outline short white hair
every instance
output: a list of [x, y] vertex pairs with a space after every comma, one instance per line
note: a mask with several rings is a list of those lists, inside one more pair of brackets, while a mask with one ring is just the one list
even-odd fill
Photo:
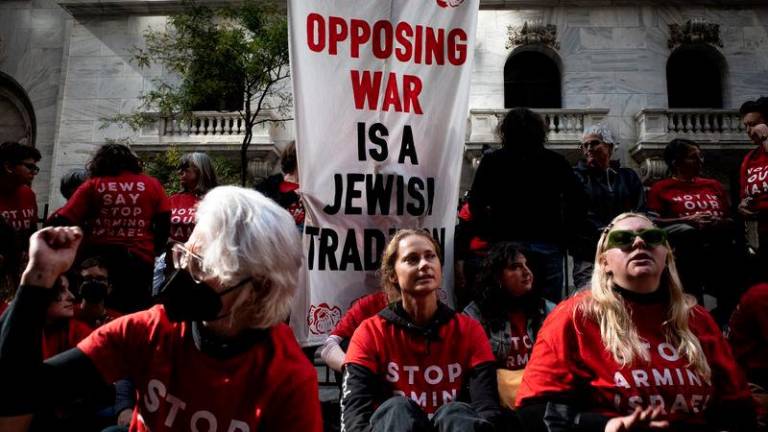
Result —
[[615, 140], [611, 131], [605, 124], [600, 123], [587, 127], [583, 132], [582, 139], [589, 135], [596, 135], [600, 137], [601, 141], [613, 145], [614, 149], [618, 148], [619, 143]]
[[[253, 305], [242, 305], [249, 294], [246, 290], [234, 304], [248, 310], [250, 326], [264, 328], [277, 324], [287, 317], [296, 288], [298, 273], [302, 260], [301, 242], [292, 216], [283, 208], [257, 191], [233, 186], [221, 186], [210, 190], [199, 204], [196, 215], [197, 219], [193, 240], [203, 242], [203, 267], [223, 284], [233, 284], [249, 276], [254, 277], [257, 297]], [[261, 285], [258, 279], [265, 280]]]

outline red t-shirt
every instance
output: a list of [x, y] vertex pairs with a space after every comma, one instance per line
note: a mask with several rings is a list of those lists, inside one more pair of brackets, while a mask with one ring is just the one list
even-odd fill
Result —
[[386, 294], [382, 291], [364, 296], [355, 301], [333, 330], [331, 335], [339, 336], [343, 339], [350, 339], [355, 331], [364, 320], [375, 315], [388, 305]]
[[441, 326], [436, 340], [428, 340], [377, 315], [365, 320], [355, 332], [350, 343], [345, 362], [361, 365], [372, 371], [393, 395], [400, 395], [414, 399], [430, 417], [440, 406], [456, 399], [461, 392], [469, 371], [481, 364], [495, 360], [482, 327], [477, 321], [463, 314], [455, 314], [449, 322]]
[[188, 240], [195, 226], [195, 216], [197, 205], [200, 201], [200, 197], [194, 193], [182, 192], [173, 195], [169, 198], [171, 209], [171, 230], [170, 235], [171, 239], [182, 243]]
[[35, 230], [37, 226], [38, 210], [34, 191], [29, 186], [23, 185], [17, 188], [6, 195], [0, 193], [0, 216], [17, 232], [31, 232]]
[[154, 235], [151, 228], [153, 216], [160, 213], [170, 212], [170, 203], [160, 182], [153, 177], [139, 173], [124, 172], [117, 176], [99, 177], [91, 178], [81, 185], [63, 208], [58, 211], [60, 215], [79, 225], [89, 221], [90, 231], [88, 241], [98, 245], [114, 245], [123, 246], [146, 262], [154, 262]]
[[290, 329], [282, 323], [270, 328], [266, 339], [242, 353], [229, 358], [214, 358], [199, 351], [193, 340], [191, 325], [187, 323], [173, 323], [168, 320], [163, 307], [159, 305], [147, 310], [122, 317], [99, 328], [77, 346], [93, 361], [107, 383], [123, 378], [131, 379], [137, 391], [137, 401], [129, 431], [156, 432], [178, 430], [258, 431], [267, 430], [320, 432], [322, 427], [316, 372], [299, 347]]
[[533, 344], [527, 330], [527, 317], [525, 313], [521, 311], [510, 312], [508, 316], [511, 332], [510, 336], [511, 344], [506, 361], [503, 367], [510, 370], [517, 370], [524, 369], [529, 361], [533, 348]]
[[753, 210], [762, 211], [768, 211], [768, 155], [761, 144], [759, 147], [749, 152], [743, 159], [740, 170], [740, 198], [743, 199], [747, 197], [753, 198], [752, 205]]
[[303, 202], [295, 191], [299, 189], [299, 184], [287, 181], [282, 181], [279, 186], [279, 192], [284, 195], [291, 196], [291, 199], [286, 200], [285, 209], [293, 216], [294, 220], [297, 225], [303, 225], [305, 218], [305, 210]]
[[727, 195], [718, 181], [713, 179], [697, 177], [690, 182], [683, 181], [673, 178], [662, 179], [654, 184], [651, 188], [648, 195], [648, 208], [663, 218], [677, 218], [697, 214], [710, 214], [720, 217], [725, 217], [729, 214]]
[[[750, 378], [764, 380], [768, 377], [768, 283], [762, 283], [752, 287], [742, 296], [739, 304], [733, 314], [730, 321], [730, 331], [729, 340], [737, 361]], [[761, 384], [768, 385], [768, 381]]]
[[699, 340], [712, 372], [712, 379], [708, 382], [687, 365], [687, 361], [672, 344], [666, 342], [662, 325], [666, 318], [667, 304], [644, 304], [625, 300], [641, 339], [649, 343], [650, 363], [637, 359], [630, 365], [621, 368], [606, 349], [602, 341], [598, 324], [584, 315], [576, 306], [590, 293], [584, 293], [562, 302], [546, 319], [538, 335], [530, 361], [527, 366], [517, 395], [516, 404], [521, 406], [537, 398], [550, 398], [561, 394], [576, 399], [589, 411], [612, 417], [627, 415], [637, 406], [643, 407], [663, 405], [662, 418], [686, 424], [700, 424], [705, 422], [704, 410], [721, 402], [737, 400], [748, 401], [751, 397], [745, 381], [717, 325], [706, 310], [697, 305], [691, 312], [688, 327]]
[[44, 329], [43, 334], [43, 348], [42, 346], [43, 359], [47, 359], [74, 347], [92, 332], [92, 328], [80, 321], [75, 319], [67, 319], [65, 325], [59, 325]]

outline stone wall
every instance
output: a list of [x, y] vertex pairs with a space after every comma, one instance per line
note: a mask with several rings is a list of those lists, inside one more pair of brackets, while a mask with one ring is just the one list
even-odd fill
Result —
[[[130, 16], [126, 17], [101, 16], [74, 19], [71, 28], [71, 35], [68, 41], [68, 55], [63, 80], [64, 92], [58, 139], [56, 143], [56, 163], [52, 178], [57, 179], [70, 169], [83, 166], [98, 147], [105, 143], [107, 139], [133, 138], [136, 134], [126, 127], [105, 124], [101, 119], [120, 113], [129, 113], [138, 107], [140, 93], [152, 85], [152, 79], [161, 75], [161, 68], [141, 70], [130, 61], [130, 49], [143, 44], [142, 34], [148, 26], [159, 27], [165, 24], [165, 17]], [[54, 203], [59, 205], [61, 196], [55, 196]]]
[[618, 156], [624, 162], [630, 162], [626, 152], [636, 142], [637, 132], [634, 117], [642, 108], [667, 108], [666, 63], [671, 51], [668, 45], [670, 23], [684, 24], [690, 18], [700, 18], [719, 25], [723, 47], [719, 50], [725, 58], [728, 68], [725, 80], [724, 108], [738, 108], [743, 101], [768, 93], [768, 7], [745, 8], [665, 6], [596, 6], [592, 7], [558, 7], [531, 9], [480, 10], [478, 26], [478, 40], [470, 100], [470, 108], [502, 108], [504, 101], [503, 73], [505, 63], [512, 50], [505, 47], [508, 26], [519, 27], [527, 20], [556, 25], [560, 47], [557, 51], [562, 67], [562, 108], [609, 108], [608, 123], [617, 132], [622, 145]]
[[22, 86], [33, 107], [36, 120], [36, 135], [35, 146], [40, 150], [42, 157], [40, 164], [41, 171], [35, 179], [33, 186], [36, 191], [41, 212], [49, 199], [49, 186], [52, 168], [60, 92], [62, 64], [65, 54], [68, 29], [71, 17], [53, 1], [46, 0], [0, 1], [0, 71], [10, 76]]

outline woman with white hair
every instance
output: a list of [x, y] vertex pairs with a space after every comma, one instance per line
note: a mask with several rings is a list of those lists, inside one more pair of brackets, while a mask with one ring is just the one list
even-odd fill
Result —
[[624, 212], [645, 212], [645, 194], [642, 182], [634, 170], [620, 166], [619, 161], [611, 159], [618, 145], [609, 128], [603, 124], [596, 124], [586, 129], [583, 134], [580, 147], [585, 158], [579, 161], [573, 170], [579, 179], [587, 196], [587, 216], [584, 225], [580, 227], [576, 242], [571, 251], [574, 259], [573, 279], [575, 287], [579, 289], [588, 283], [592, 272], [592, 257], [594, 257], [596, 243], [602, 229], [617, 215]]
[[[187, 242], [195, 226], [195, 216], [198, 204], [208, 191], [216, 187], [218, 183], [213, 163], [207, 154], [199, 152], [183, 154], [178, 165], [179, 183], [181, 187], [181, 191], [170, 196], [169, 199], [171, 211], [170, 222], [169, 247], [178, 242]], [[168, 271], [172, 264], [168, 253], [163, 253], [155, 259], [155, 263], [153, 279], [153, 294], [155, 294], [165, 281]]]
[[643, 215], [625, 212], [613, 219], [603, 231], [598, 244], [590, 290], [582, 292], [562, 303], [548, 317], [539, 333], [515, 403], [523, 410], [540, 410], [549, 431], [589, 430], [620, 431], [654, 429], [712, 431], [753, 431], [755, 415], [746, 383], [718, 327], [708, 312], [682, 291], [673, 256], [664, 232]]
[[207, 192], [218, 185], [213, 163], [207, 154], [198, 152], [184, 154], [181, 158], [178, 166], [179, 182], [182, 190], [170, 196], [169, 200], [171, 205], [171, 224], [170, 239], [179, 242], [186, 242], [195, 226], [195, 214], [197, 205]]
[[40, 355], [43, 313], [55, 279], [70, 267], [83, 234], [77, 227], [46, 228], [32, 236], [29, 261], [16, 299], [8, 311], [0, 335], [0, 417], [0, 431], [24, 431], [40, 404], [53, 404], [95, 395], [104, 384], [120, 378], [130, 378], [136, 386], [137, 398], [130, 431], [200, 430], [237, 432], [263, 430], [298, 431], [318, 431], [322, 430], [316, 373], [300, 349], [290, 329], [282, 322], [289, 312], [301, 259], [300, 241], [289, 213], [259, 193], [235, 187], [220, 187], [209, 192], [199, 205], [197, 225], [188, 241], [173, 248], [175, 271], [157, 298], [161, 303], [148, 310], [125, 316], [101, 327], [74, 348], [43, 362]]

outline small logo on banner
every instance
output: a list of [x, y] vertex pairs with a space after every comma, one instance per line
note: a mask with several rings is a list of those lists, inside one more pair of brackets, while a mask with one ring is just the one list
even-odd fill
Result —
[[326, 303], [322, 303], [316, 306], [311, 304], [307, 318], [307, 322], [311, 333], [320, 335], [329, 333], [341, 319], [341, 309], [337, 306], [330, 306]]
[[450, 7], [454, 8], [457, 7], [462, 4], [465, 0], [436, 0], [437, 3], [439, 7], [446, 8]]

